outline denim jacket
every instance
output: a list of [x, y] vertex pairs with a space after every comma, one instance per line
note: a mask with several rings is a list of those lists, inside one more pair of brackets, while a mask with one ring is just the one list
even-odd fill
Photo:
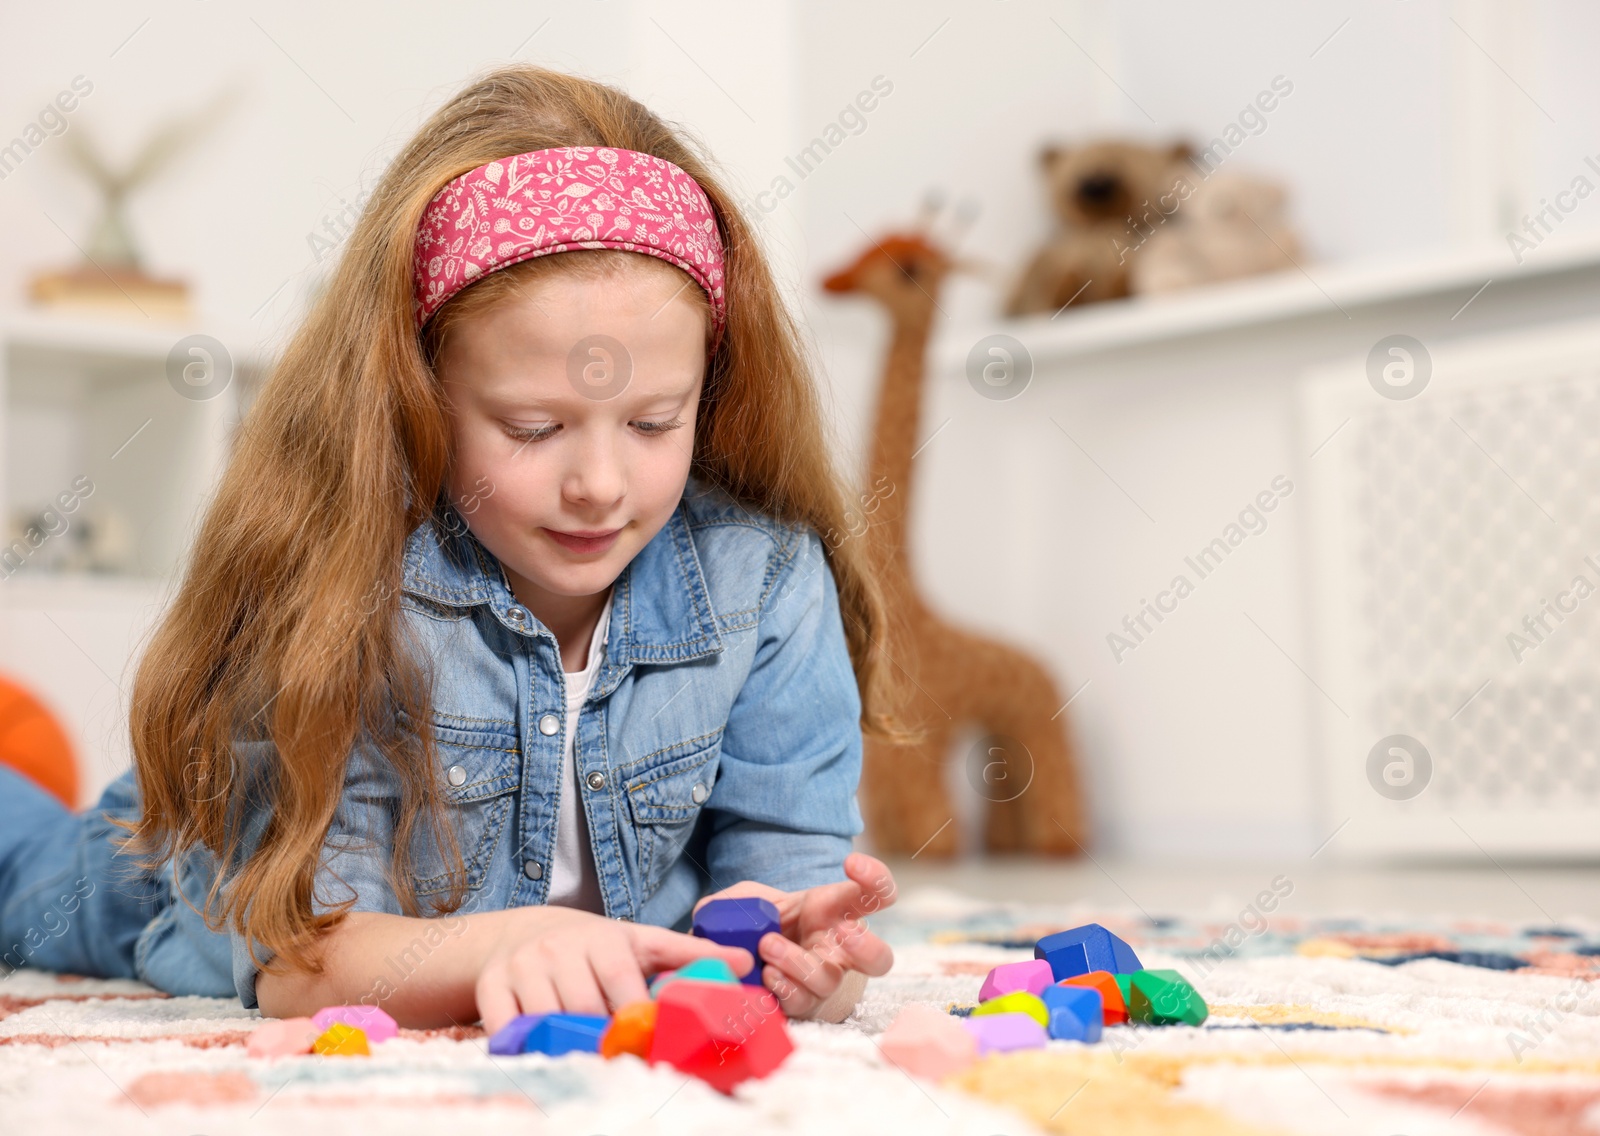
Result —
[[[676, 511], [617, 578], [604, 659], [578, 717], [574, 760], [607, 916], [687, 930], [692, 905], [702, 894], [748, 879], [790, 891], [844, 879], [842, 862], [862, 824], [855, 796], [861, 763], [860, 703], [833, 579], [816, 532], [752, 513], [721, 491], [691, 476]], [[467, 912], [545, 903], [555, 846], [566, 713], [565, 679], [556, 638], [511, 592], [499, 563], [444, 503], [407, 541], [400, 610], [412, 643], [434, 665], [433, 726], [440, 783], [466, 868]], [[345, 787], [326, 841], [313, 904], [321, 912], [354, 897], [353, 911], [402, 912], [386, 876], [393, 846], [398, 780], [372, 747], [358, 743], [347, 765]], [[141, 943], [142, 971], [165, 989], [203, 972], [194, 958], [197, 916], [181, 902]], [[414, 884], [423, 910], [449, 887], [448, 864], [432, 841], [420, 833], [413, 841]], [[242, 937], [231, 943], [233, 985], [246, 1008], [255, 1007], [256, 966]], [[247, 851], [267, 818], [258, 815], [246, 828]], [[185, 875], [204, 871], [204, 856]]]

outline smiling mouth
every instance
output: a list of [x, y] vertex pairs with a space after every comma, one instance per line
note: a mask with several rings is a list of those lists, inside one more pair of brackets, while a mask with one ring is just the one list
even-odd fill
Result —
[[622, 529], [596, 530], [585, 532], [566, 532], [547, 528], [543, 530], [555, 543], [572, 552], [583, 553], [601, 552], [609, 549]]

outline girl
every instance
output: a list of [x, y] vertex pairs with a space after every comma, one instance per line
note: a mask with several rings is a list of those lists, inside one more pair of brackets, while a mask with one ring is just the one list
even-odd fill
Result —
[[[851, 850], [863, 730], [901, 738], [891, 715], [883, 604], [860, 541], [822, 539], [846, 529], [846, 490], [828, 459], [816, 392], [793, 325], [746, 223], [707, 163], [647, 109], [611, 87], [524, 65], [494, 72], [461, 92], [426, 123], [378, 184], [333, 277], [262, 390], [202, 524], [180, 589], [139, 666], [130, 706], [135, 767], [80, 819], [3, 769], [0, 779], [0, 955], [10, 964], [143, 978], [173, 993], [230, 993], [276, 1017], [364, 1000], [417, 1027], [558, 1010], [600, 1014], [647, 996], [645, 975], [713, 955], [745, 975], [755, 965], [788, 1014], [841, 1020], [893, 954], [859, 919], [894, 898], [884, 864]], [[758, 958], [686, 934], [695, 906], [714, 895], [754, 895], [778, 904], [783, 928], [760, 941]]]

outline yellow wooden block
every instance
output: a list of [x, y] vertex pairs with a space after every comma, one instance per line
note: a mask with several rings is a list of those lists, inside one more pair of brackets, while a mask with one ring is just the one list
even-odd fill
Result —
[[370, 1049], [365, 1032], [359, 1028], [337, 1021], [319, 1036], [313, 1044], [313, 1051], [319, 1055], [330, 1056], [370, 1056]]
[[1034, 1018], [1042, 1026], [1048, 1028], [1049, 1012], [1042, 1000], [1038, 996], [1026, 991], [1017, 991], [981, 1002], [972, 1012], [973, 1016], [1008, 1013], [1024, 1013]]

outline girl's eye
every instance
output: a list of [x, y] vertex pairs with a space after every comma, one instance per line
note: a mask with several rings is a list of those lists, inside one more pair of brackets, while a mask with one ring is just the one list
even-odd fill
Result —
[[504, 428], [509, 437], [519, 441], [528, 442], [541, 440], [555, 431], [557, 426], [553, 425], [534, 429], [514, 426], [507, 424]]
[[[516, 427], [507, 423], [504, 428], [508, 436], [516, 440], [526, 442], [537, 442], [554, 434], [559, 428], [559, 423], [537, 428]], [[682, 418], [675, 417], [669, 421], [659, 422], [638, 421], [634, 424], [642, 434], [649, 436], [660, 435], [684, 425]]]

